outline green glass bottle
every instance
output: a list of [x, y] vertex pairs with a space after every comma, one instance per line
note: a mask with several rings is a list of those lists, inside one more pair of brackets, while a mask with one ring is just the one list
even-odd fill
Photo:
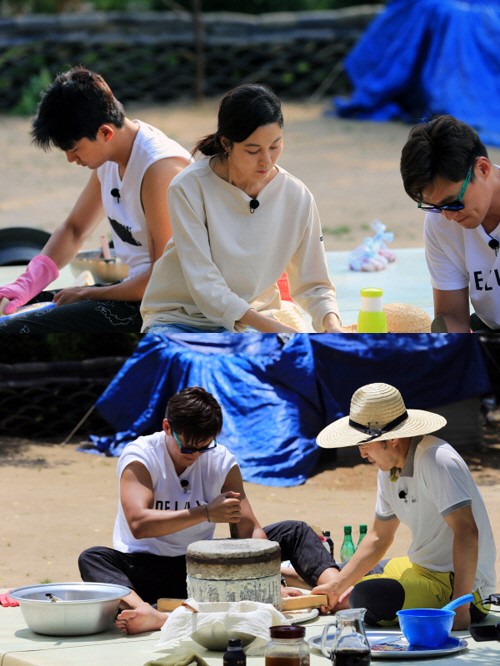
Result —
[[355, 547], [352, 538], [352, 528], [349, 524], [344, 527], [344, 536], [340, 551], [340, 558], [342, 562], [344, 562], [351, 558], [355, 551]]
[[357, 549], [366, 535], [367, 533], [367, 529], [368, 529], [366, 524], [360, 524], [359, 527], [359, 537], [356, 546]]

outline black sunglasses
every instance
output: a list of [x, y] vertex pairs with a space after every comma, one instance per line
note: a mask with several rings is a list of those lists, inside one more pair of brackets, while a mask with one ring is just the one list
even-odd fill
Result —
[[418, 201], [418, 208], [423, 211], [440, 213], [443, 211], [448, 211], [455, 212], [464, 209], [464, 205], [462, 199], [470, 182], [472, 174], [473, 165], [471, 165], [468, 171], [460, 192], [456, 200], [448, 204], [445, 204], [441, 206], [433, 205], [425, 205]]
[[172, 433], [176, 442], [178, 445], [181, 453], [183, 454], [202, 453], [213, 449], [217, 447], [217, 442], [215, 439], [207, 445], [203, 447], [196, 448], [192, 448], [186, 447], [181, 443], [176, 432], [172, 429]]

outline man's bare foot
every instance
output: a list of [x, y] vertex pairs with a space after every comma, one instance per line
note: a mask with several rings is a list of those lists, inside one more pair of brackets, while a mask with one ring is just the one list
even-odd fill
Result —
[[157, 610], [146, 602], [142, 602], [135, 608], [123, 610], [119, 613], [114, 624], [122, 633], [129, 634], [137, 634], [149, 631], [159, 631], [167, 619], [169, 614]]

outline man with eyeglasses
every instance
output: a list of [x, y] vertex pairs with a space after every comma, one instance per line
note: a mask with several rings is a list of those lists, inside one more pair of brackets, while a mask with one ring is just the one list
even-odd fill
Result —
[[234, 455], [215, 440], [222, 428], [222, 411], [216, 399], [201, 387], [188, 387], [178, 392], [169, 400], [161, 431], [138, 439], [125, 446], [118, 462], [119, 501], [113, 536], [113, 548], [95, 547], [86, 550], [79, 556], [79, 568], [83, 581], [112, 583], [127, 586], [132, 591], [123, 600], [125, 608], [117, 617], [116, 626], [126, 634], [160, 629], [169, 616], [153, 607], [159, 597], [185, 598], [187, 594], [186, 579], [186, 551], [191, 542], [213, 538], [216, 523], [229, 523], [231, 535], [236, 537], [269, 539], [280, 543], [282, 560], [290, 560], [296, 571], [309, 586], [328, 582], [338, 574], [338, 567], [315, 532], [302, 521], [284, 521], [262, 528], [259, 523], [245, 494], [241, 472]]
[[[424, 238], [426, 257], [433, 287], [434, 317], [432, 328], [433, 332], [486, 332], [500, 329], [500, 169], [489, 160], [487, 150], [477, 134], [469, 125], [449, 115], [443, 115], [413, 127], [402, 151], [401, 170], [404, 187], [408, 195], [416, 202], [419, 209], [426, 213], [424, 224]], [[470, 316], [469, 299], [475, 312]]]

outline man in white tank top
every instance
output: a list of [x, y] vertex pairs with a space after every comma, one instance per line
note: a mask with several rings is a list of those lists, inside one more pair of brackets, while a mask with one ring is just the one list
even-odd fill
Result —
[[235, 457], [215, 440], [222, 427], [222, 411], [216, 399], [200, 387], [187, 387], [169, 399], [162, 431], [138, 439], [125, 447], [117, 465], [120, 498], [113, 536], [113, 548], [101, 547], [89, 548], [80, 555], [79, 568], [83, 580], [124, 585], [132, 590], [124, 600], [126, 607], [117, 618], [117, 627], [127, 634], [160, 629], [168, 616], [152, 606], [160, 597], [185, 598], [187, 593], [186, 578], [186, 553], [189, 543], [203, 539], [212, 539], [217, 522], [229, 524], [232, 537], [269, 539], [280, 543], [282, 560], [290, 560], [296, 571], [309, 586], [328, 582], [338, 575], [338, 567], [320, 539], [308, 525], [300, 521], [282, 521], [262, 529], [245, 494], [241, 473]]
[[[167, 202], [167, 190], [172, 178], [192, 161], [189, 152], [158, 129], [139, 121], [127, 118], [121, 105], [101, 76], [82, 67], [76, 67], [67, 72], [60, 74], [44, 93], [32, 126], [32, 136], [35, 144], [46, 150], [54, 146], [64, 151], [68, 160], [91, 170], [90, 178], [68, 216], [54, 232], [39, 255], [33, 258], [22, 275], [13, 283], [0, 288], [0, 314], [11, 314], [27, 303], [50, 301], [57, 306], [17, 315], [0, 323], [0, 333], [97, 332], [140, 332], [142, 324], [139, 308], [154, 262], [162, 253], [171, 233]], [[69, 263], [82, 247], [84, 241], [102, 220], [105, 215], [109, 220], [115, 253], [129, 268], [128, 278], [115, 284], [66, 288], [56, 293], [44, 290], [58, 275], [61, 268]]]

